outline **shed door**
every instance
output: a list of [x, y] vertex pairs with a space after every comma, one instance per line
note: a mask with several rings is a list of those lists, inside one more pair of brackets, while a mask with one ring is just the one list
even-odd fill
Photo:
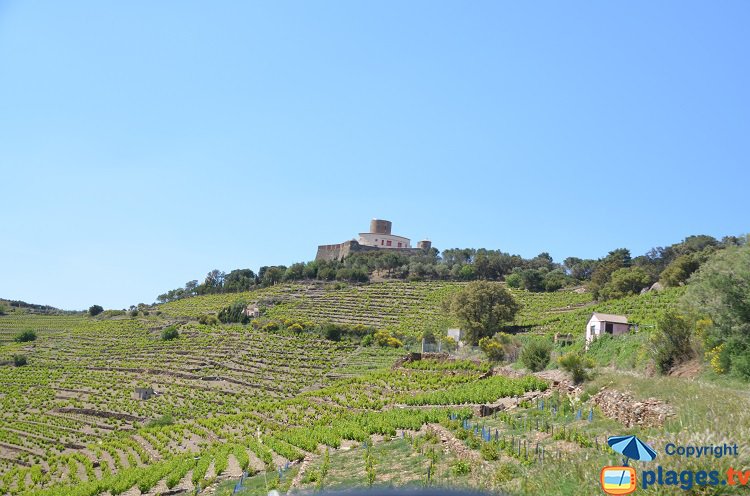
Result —
[[605, 324], [605, 332], [608, 334], [613, 334], [613, 323], [608, 322], [606, 323]]

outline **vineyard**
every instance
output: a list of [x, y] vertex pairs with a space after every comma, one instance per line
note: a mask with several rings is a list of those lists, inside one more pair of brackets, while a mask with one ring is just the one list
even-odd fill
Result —
[[[456, 375], [437, 368], [391, 370], [392, 364], [404, 353], [390, 348], [359, 347], [349, 343], [325, 341], [315, 334], [278, 331], [271, 333], [240, 325], [205, 326], [189, 319], [165, 315], [101, 320], [87, 317], [61, 317], [15, 314], [1, 320], [5, 336], [0, 352], [2, 357], [23, 353], [29, 358], [26, 367], [0, 366], [2, 425], [0, 429], [0, 494], [121, 494], [137, 487], [141, 493], [177, 488], [193, 491], [223, 476], [277, 469], [328, 447], [334, 450], [346, 442], [367, 443], [374, 436], [394, 435], [399, 429], [417, 430], [426, 423], [439, 421], [452, 409], [547, 385], [542, 382], [510, 379], [487, 387], [476, 386], [487, 367], [465, 365]], [[462, 385], [467, 385], [469, 393], [430, 400], [430, 395]], [[14, 343], [13, 334], [23, 329], [35, 330], [36, 340]], [[180, 338], [162, 341], [161, 329], [176, 322]], [[137, 400], [136, 388], [149, 390], [153, 396]], [[421, 398], [418, 409], [407, 408], [414, 398]]]
[[[489, 364], [473, 360], [407, 362], [393, 369], [404, 350], [323, 339], [317, 332], [258, 329], [251, 325], [201, 325], [196, 317], [216, 313], [239, 298], [265, 305], [263, 318], [318, 323], [362, 324], [413, 336], [425, 329], [444, 329], [453, 324], [442, 310], [442, 301], [461, 287], [461, 283], [424, 283], [390, 282], [360, 286], [280, 285], [248, 293], [202, 296], [160, 305], [146, 315], [93, 318], [83, 315], [42, 315], [17, 312], [0, 317], [0, 494], [86, 495], [151, 494], [178, 490], [190, 495], [222, 480], [246, 477], [252, 486], [254, 474], [262, 473], [266, 488], [269, 473], [280, 487], [291, 488], [291, 473], [302, 473], [296, 487], [321, 487], [327, 474], [345, 479], [340, 463], [348, 464], [355, 451], [363, 479], [383, 480], [379, 473], [390, 449], [415, 459], [411, 477], [421, 481], [428, 465], [434, 477], [461, 478], [461, 460], [424, 439], [426, 427], [438, 425], [460, 437], [472, 449], [488, 451], [481, 443], [491, 443], [499, 460], [509, 457], [522, 467], [533, 461], [528, 452], [534, 430], [550, 436], [549, 448], [554, 450], [558, 441], [577, 443], [580, 449], [591, 449], [591, 425], [578, 418], [573, 406], [562, 406], [562, 416], [532, 404], [522, 420], [499, 416], [468, 428], [465, 422], [474, 406], [547, 389], [547, 381], [531, 376], [513, 378], [487, 375]], [[679, 289], [593, 305], [588, 295], [568, 291], [537, 294], [513, 291], [523, 306], [514, 325], [530, 333], [579, 332], [592, 310], [626, 313], [645, 326], [681, 294]], [[561, 420], [579, 426], [562, 434], [551, 432]], [[162, 330], [171, 325], [179, 331], [177, 339], [162, 340]], [[518, 449], [519, 428], [529, 432], [521, 459]], [[305, 475], [298, 462], [313, 459], [316, 472]], [[34, 340], [16, 342], [18, 334], [33, 330]], [[494, 487], [491, 482], [465, 478], [477, 487]], [[14, 367], [12, 357], [23, 355], [28, 364]], [[377, 443], [401, 436], [392, 448]], [[495, 436], [487, 442], [486, 431]]]

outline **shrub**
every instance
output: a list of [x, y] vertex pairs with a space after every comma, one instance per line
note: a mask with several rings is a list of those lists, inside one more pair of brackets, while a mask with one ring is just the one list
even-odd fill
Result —
[[295, 323], [288, 327], [289, 330], [294, 332], [296, 333], [300, 333], [304, 330], [302, 325], [299, 324], [299, 323]]
[[5, 305], [4, 304], [0, 304], [0, 316], [2, 315], [6, 315], [7, 311], [8, 311]]
[[508, 462], [499, 465], [494, 475], [494, 479], [496, 483], [503, 483], [508, 482], [514, 479], [519, 475], [519, 471], [516, 465], [512, 463]]
[[271, 332], [278, 331], [280, 327], [278, 322], [272, 321], [265, 324], [262, 328], [262, 330], [266, 332]]
[[174, 418], [169, 414], [165, 414], [158, 418], [152, 420], [148, 422], [144, 427], [148, 429], [161, 427], [175, 424], [174, 423]]
[[377, 345], [384, 347], [389, 347], [398, 348], [403, 346], [403, 342], [391, 335], [390, 331], [385, 329], [375, 332], [374, 336], [374, 340]]
[[13, 362], [15, 367], [25, 366], [27, 363], [27, 357], [24, 355], [14, 355], [13, 358]]
[[371, 346], [374, 340], [373, 336], [371, 335], [367, 335], [362, 339], [361, 344], [363, 346]]
[[504, 352], [503, 347], [496, 339], [485, 337], [479, 340], [479, 346], [481, 350], [485, 353], [489, 360], [497, 362], [502, 361], [504, 357]]
[[508, 286], [512, 288], [517, 289], [521, 288], [523, 284], [523, 280], [520, 274], [516, 273], [512, 273], [505, 276], [505, 281]]
[[198, 317], [198, 322], [203, 325], [213, 326], [219, 324], [219, 320], [215, 315], [207, 314], [203, 314]]
[[660, 372], [665, 373], [669, 372], [672, 368], [681, 363], [688, 360], [694, 356], [692, 345], [693, 326], [687, 317], [668, 310], [658, 322], [657, 331], [652, 334], [651, 341], [651, 348], [655, 363]]
[[459, 459], [453, 462], [451, 466], [451, 471], [457, 476], [469, 474], [471, 471], [471, 465], [467, 461]]
[[498, 448], [496, 444], [491, 442], [486, 442], [481, 444], [480, 452], [484, 460], [492, 461], [499, 459], [499, 453]]
[[571, 373], [574, 384], [580, 384], [589, 378], [588, 368], [589, 369], [593, 367], [593, 362], [589, 359], [575, 353], [568, 353], [558, 360], [559, 365], [565, 370]]
[[163, 330], [161, 335], [161, 339], [165, 341], [170, 341], [175, 339], [179, 337], [179, 333], [176, 327], [173, 325], [168, 327]]
[[36, 340], [37, 336], [34, 330], [27, 329], [16, 335], [14, 339], [15, 341], [20, 343], [25, 342], [30, 342]]
[[334, 324], [329, 323], [324, 326], [323, 330], [325, 338], [331, 341], [340, 341], [341, 337], [341, 328]]
[[89, 315], [93, 317], [94, 316], [101, 314], [104, 310], [102, 306], [98, 305], [92, 305], [88, 310]]
[[134, 309], [130, 311], [129, 314], [131, 317], [137, 317], [139, 313], [140, 312], [136, 309]]
[[534, 372], [543, 370], [549, 362], [551, 357], [552, 345], [548, 340], [536, 338], [531, 340], [522, 348], [520, 356], [521, 362], [529, 369]]

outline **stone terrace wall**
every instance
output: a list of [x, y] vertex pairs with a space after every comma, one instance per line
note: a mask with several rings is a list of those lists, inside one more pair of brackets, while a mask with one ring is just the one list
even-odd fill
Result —
[[598, 407], [604, 415], [620, 422], [626, 427], [638, 426], [659, 427], [663, 426], [666, 420], [675, 415], [674, 409], [667, 404], [654, 398], [649, 398], [643, 401], [635, 401], [631, 394], [604, 388], [591, 398], [591, 402]]

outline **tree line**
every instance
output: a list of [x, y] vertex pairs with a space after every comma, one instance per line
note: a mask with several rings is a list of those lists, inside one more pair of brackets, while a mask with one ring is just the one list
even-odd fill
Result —
[[295, 263], [289, 266], [263, 266], [256, 272], [250, 269], [237, 269], [227, 273], [217, 270], [210, 271], [201, 283], [197, 280], [188, 281], [184, 287], [173, 289], [158, 296], [157, 301], [162, 303], [197, 295], [248, 291], [258, 287], [266, 287], [282, 282], [311, 280], [365, 283], [375, 278], [415, 281], [429, 280], [466, 281], [505, 281], [509, 287], [536, 292], [555, 291], [565, 287], [585, 285], [598, 300], [618, 298], [639, 292], [657, 282], [666, 287], [685, 284], [691, 275], [714, 253], [727, 247], [743, 245], [747, 239], [742, 237], [728, 236], [719, 240], [709, 235], [694, 235], [670, 246], [653, 248], [643, 255], [633, 258], [628, 248], [619, 248], [598, 259], [570, 257], [556, 263], [547, 251], [529, 259], [498, 250], [465, 248], [452, 248], [440, 252], [435, 248], [416, 253], [385, 250], [352, 253], [341, 261], [315, 261]]

